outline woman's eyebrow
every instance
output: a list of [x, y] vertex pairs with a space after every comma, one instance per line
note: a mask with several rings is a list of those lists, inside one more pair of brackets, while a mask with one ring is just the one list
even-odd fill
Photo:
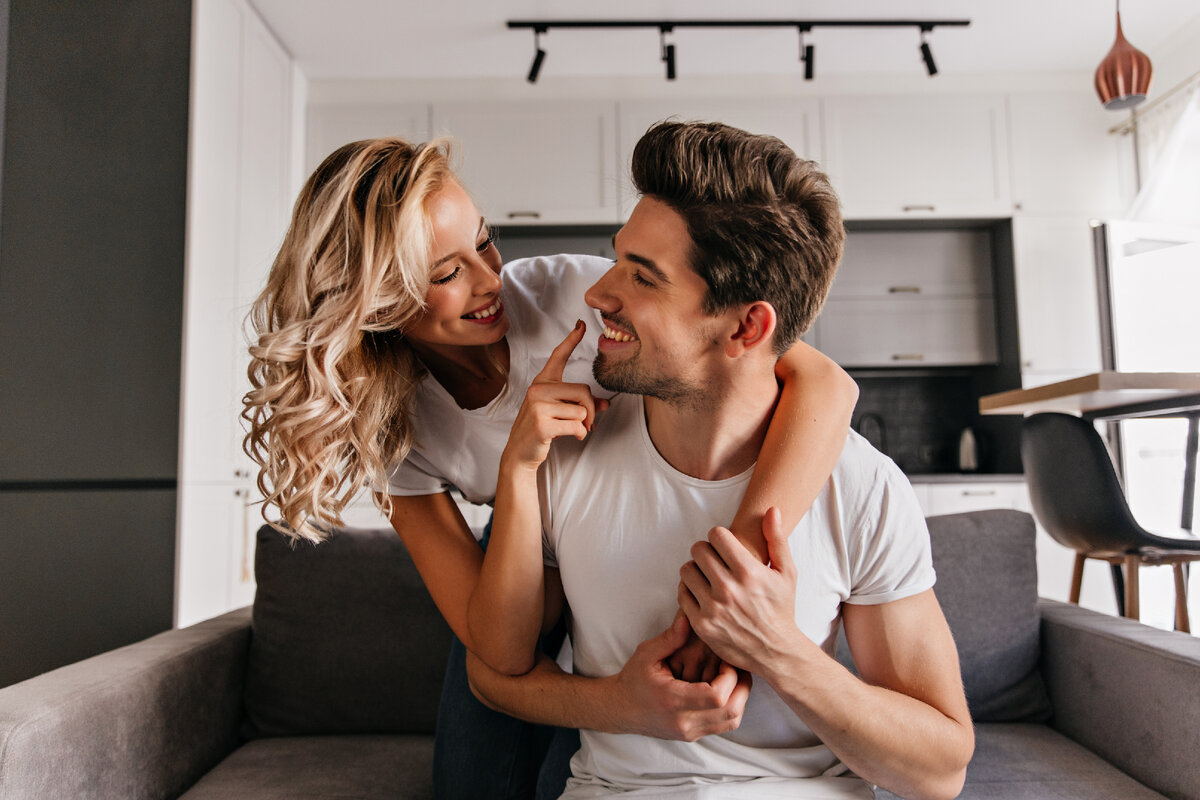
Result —
[[[429, 271], [431, 271], [446, 262], [458, 256], [458, 253], [452, 253], [436, 260], [431, 266]], [[479, 228], [477, 230], [477, 235], [480, 230], [486, 229], [485, 218], [481, 216]]]

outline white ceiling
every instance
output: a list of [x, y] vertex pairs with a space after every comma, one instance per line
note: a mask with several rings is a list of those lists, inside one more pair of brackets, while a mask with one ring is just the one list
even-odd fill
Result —
[[[524, 78], [534, 51], [531, 31], [506, 29], [509, 19], [825, 19], [868, 18], [971, 19], [970, 27], [936, 29], [929, 41], [942, 74], [1093, 71], [1114, 40], [1114, 2], [1107, 0], [738, 0], [530, 0], [250, 0], [309, 79], [372, 79], [504, 77]], [[678, 29], [674, 34], [679, 75], [793, 75], [801, 73], [796, 30]], [[556, 29], [543, 36], [543, 77], [662, 75], [657, 31], [651, 29], [595, 31]], [[816, 77], [865, 74], [922, 75], [918, 33], [912, 29], [874, 30], [824, 29], [813, 31]], [[1129, 41], [1152, 56], [1179, 29], [1200, 16], [1198, 0], [1125, 0], [1122, 9], [1123, 28]]]

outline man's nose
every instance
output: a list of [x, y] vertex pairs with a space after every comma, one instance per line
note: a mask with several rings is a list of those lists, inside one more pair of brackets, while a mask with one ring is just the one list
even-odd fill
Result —
[[585, 293], [585, 301], [589, 306], [601, 311], [609, 311], [614, 310], [615, 302], [610, 289], [617, 268], [615, 264], [592, 286]]

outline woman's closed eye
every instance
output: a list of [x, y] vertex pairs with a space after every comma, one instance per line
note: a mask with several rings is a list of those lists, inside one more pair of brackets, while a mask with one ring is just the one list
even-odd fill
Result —
[[441, 277], [430, 279], [430, 283], [436, 285], [443, 285], [448, 283], [454, 279], [460, 274], [462, 267], [457, 265], [451, 272]]
[[496, 238], [496, 233], [495, 229], [490, 227], [486, 229], [486, 238], [476, 245], [477, 252], [483, 253], [491, 246], [495, 244]]

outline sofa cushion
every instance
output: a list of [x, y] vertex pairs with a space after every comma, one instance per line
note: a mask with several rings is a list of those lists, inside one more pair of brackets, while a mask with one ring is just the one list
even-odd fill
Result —
[[434, 731], [440, 687], [450, 640], [449, 629], [437, 610], [398, 536], [389, 529], [340, 529], [322, 544], [292, 544], [280, 533], [265, 525], [258, 533], [255, 569], [257, 585], [245, 694], [246, 722], [242, 729], [246, 737], [346, 733], [425, 733]]
[[369, 735], [361, 736], [288, 737], [251, 741], [235, 751], [181, 796], [180, 800], [303, 800], [310, 798], [355, 798], [361, 800], [425, 800], [434, 797], [432, 776], [433, 738], [427, 735]]
[[[977, 725], [975, 755], [968, 767], [965, 787], [959, 798], [963, 800], [1092, 800], [1099, 798], [1120, 798], [1124, 800], [1163, 800], [1164, 796], [1148, 788], [1086, 749], [1044, 725], [994, 723]], [[876, 800], [897, 800], [896, 795], [877, 789]]]
[[1044, 721], [1050, 717], [1050, 703], [1038, 668], [1040, 615], [1037, 605], [1037, 582], [1034, 521], [1028, 514], [1007, 509], [932, 517], [928, 519], [937, 584], [934, 588], [958, 647], [965, 690], [973, 719], [978, 722]]

